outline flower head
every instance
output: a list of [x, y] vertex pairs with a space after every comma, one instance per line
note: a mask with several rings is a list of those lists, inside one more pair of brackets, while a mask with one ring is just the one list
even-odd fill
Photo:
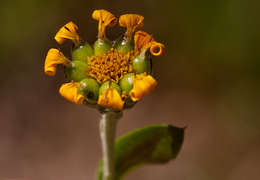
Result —
[[145, 32], [140, 30], [135, 33], [136, 29], [143, 26], [143, 16], [135, 14], [125, 14], [119, 17], [119, 25], [126, 28], [125, 37], [112, 42], [106, 37], [105, 32], [107, 26], [114, 26], [117, 22], [117, 18], [111, 13], [105, 10], [95, 10], [92, 15], [93, 19], [98, 20], [98, 38], [93, 47], [85, 41], [81, 41], [77, 32], [78, 28], [73, 22], [69, 22], [61, 28], [55, 36], [55, 40], [61, 45], [66, 39], [70, 39], [75, 45], [72, 51], [72, 59], [70, 60], [64, 56], [64, 54], [57, 49], [50, 49], [46, 57], [44, 70], [47, 75], [54, 76], [56, 72], [56, 68], [58, 64], [64, 65], [66, 77], [69, 82], [62, 85], [60, 89], [60, 94], [69, 101], [76, 104], [89, 104], [93, 105], [101, 110], [113, 110], [120, 111], [126, 108], [131, 107], [138, 101], [148, 94], [156, 87], [157, 83], [155, 79], [151, 76], [151, 65], [152, 61], [149, 54], [156, 56], [162, 55], [165, 49], [164, 45], [156, 41], [152, 36]]

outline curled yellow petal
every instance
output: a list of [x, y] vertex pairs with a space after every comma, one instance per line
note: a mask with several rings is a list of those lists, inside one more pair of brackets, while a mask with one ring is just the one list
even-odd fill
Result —
[[165, 49], [165, 46], [162, 44], [157, 42], [153, 42], [150, 48], [150, 51], [152, 55], [156, 56], [160, 56], [164, 53]]
[[59, 64], [69, 64], [70, 62], [64, 55], [64, 54], [57, 49], [51, 48], [48, 52], [45, 60], [44, 71], [46, 75], [53, 76], [56, 74], [56, 66]]
[[139, 100], [143, 98], [143, 97], [147, 95], [156, 87], [157, 83], [155, 79], [152, 76], [143, 74], [136, 74], [138, 75], [134, 76], [133, 83], [133, 88], [129, 93], [129, 94], [131, 98], [134, 102]]
[[101, 9], [102, 10], [95, 10], [92, 14], [92, 18], [98, 21], [99, 21], [98, 28], [99, 33], [99, 37], [100, 39], [104, 39], [105, 37], [105, 32], [106, 26], [114, 26], [117, 22], [117, 18], [111, 13], [105, 10]]
[[123, 108], [124, 102], [121, 97], [117, 90], [114, 88], [108, 88], [99, 96], [98, 103], [100, 105], [106, 107], [112, 108], [118, 110], [122, 110]]
[[82, 104], [84, 100], [84, 96], [78, 93], [78, 88], [80, 87], [80, 83], [76, 82], [69, 82], [71, 83], [66, 83], [61, 86], [59, 92], [61, 95], [62, 96], [69, 101], [75, 104]]
[[153, 37], [149, 34], [143, 31], [137, 31], [134, 36], [135, 48], [136, 51], [140, 52], [142, 49], [146, 49], [150, 47], [152, 42], [154, 41]]
[[60, 44], [63, 44], [66, 39], [68, 39], [72, 40], [75, 45], [80, 45], [80, 40], [79, 36], [77, 32], [78, 26], [71, 21], [71, 22], [68, 23], [61, 28], [60, 29], [56, 34], [54, 39]]
[[120, 26], [127, 28], [125, 35], [125, 38], [128, 40], [130, 40], [134, 31], [137, 29], [135, 28], [142, 27], [143, 25], [143, 23], [144, 17], [140, 15], [136, 14], [125, 14], [120, 16], [119, 21]]
[[138, 54], [142, 49], [146, 49], [150, 48], [150, 50], [151, 54], [155, 56], [159, 56], [163, 54], [165, 50], [165, 46], [161, 43], [155, 41], [153, 37], [149, 34], [143, 31], [137, 31], [135, 34], [134, 38], [135, 44], [135, 50]]

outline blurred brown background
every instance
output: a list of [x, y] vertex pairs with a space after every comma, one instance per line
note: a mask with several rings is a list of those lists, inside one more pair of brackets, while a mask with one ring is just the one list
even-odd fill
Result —
[[[94, 9], [104, 8], [118, 16], [125, 13], [139, 13], [145, 17], [145, 25], [143, 30], [153, 34], [156, 39], [166, 45], [166, 54], [162, 57], [154, 59], [154, 72], [159, 82], [157, 89], [132, 109], [124, 113], [123, 119], [119, 122], [117, 135], [120, 135], [135, 128], [142, 127], [149, 124], [172, 124], [178, 126], [187, 126], [183, 147], [176, 160], [162, 166], [147, 166], [133, 172], [124, 179], [171, 180], [236, 180], [259, 179], [260, 159], [259, 80], [260, 76], [259, 45], [260, 36], [259, 9], [260, 5], [259, 1], [235, 0], [217, 0], [213, 1], [199, 0], [194, 1], [190, 0], [143, 0], [120, 1], [82, 0], [65, 1], [57, 0], [2, 0], [0, 8], [1, 31], [0, 51], [0, 179], [9, 180], [87, 180], [94, 179], [96, 167], [101, 155], [101, 150], [98, 129], [98, 120], [100, 116], [96, 110], [71, 104], [59, 96], [58, 90], [64, 79], [61, 67], [54, 78], [44, 76], [43, 67], [45, 56], [49, 48], [57, 46], [53, 38], [58, 29], [68, 21], [73, 20], [79, 27], [80, 34], [91, 43], [95, 41], [97, 33], [97, 22], [91, 19], [91, 14]], [[119, 27], [108, 30], [108, 37], [114, 39], [123, 31]]]

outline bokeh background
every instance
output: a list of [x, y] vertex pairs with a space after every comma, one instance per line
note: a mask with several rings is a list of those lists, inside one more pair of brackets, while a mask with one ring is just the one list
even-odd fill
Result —
[[[235, 180], [258, 179], [260, 167], [260, 127], [259, 108], [260, 48], [260, 26], [259, 1], [235, 0], [215, 0], [211, 1], [201, 0], [135, 0], [127, 1], [111, 0], [107, 1], [95, 0], [11, 0], [1, 0], [0, 13], [1, 29], [0, 56], [0, 179], [7, 180], [87, 180], [94, 179], [97, 165], [101, 155], [101, 150], [98, 129], [98, 120], [100, 116], [96, 110], [81, 106], [77, 106], [69, 103], [58, 94], [58, 90], [64, 79], [61, 67], [54, 78], [43, 75], [43, 68], [44, 60], [48, 49], [57, 46], [53, 38], [58, 29], [67, 22], [72, 20], [80, 27], [79, 31], [82, 37], [92, 44], [95, 40], [97, 35], [97, 22], [91, 19], [91, 14], [94, 9], [104, 8], [118, 16], [125, 13], [135, 13], [142, 14], [145, 18], [144, 30], [152, 34], [159, 41], [163, 42], [166, 46], [166, 54], [162, 57], [154, 59], [154, 73], [159, 82], [159, 86], [151, 95], [146, 97], [132, 109], [124, 112], [124, 118], [119, 122], [117, 134], [118, 136], [130, 130], [150, 124], [171, 124], [182, 127], [187, 126], [183, 147], [177, 159], [164, 166], [147, 166], [134, 171], [124, 179], [171, 180]], [[117, 27], [108, 30], [108, 38], [113, 39], [123, 32], [121, 28]]]

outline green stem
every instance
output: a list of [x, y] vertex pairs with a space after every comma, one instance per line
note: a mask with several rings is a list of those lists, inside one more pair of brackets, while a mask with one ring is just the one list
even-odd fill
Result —
[[120, 119], [122, 116], [122, 112], [118, 112], [108, 111], [103, 114], [100, 122], [100, 133], [102, 146], [103, 156], [103, 164], [104, 162], [103, 169], [103, 180], [114, 180], [114, 146], [115, 138], [116, 126], [118, 119]]

